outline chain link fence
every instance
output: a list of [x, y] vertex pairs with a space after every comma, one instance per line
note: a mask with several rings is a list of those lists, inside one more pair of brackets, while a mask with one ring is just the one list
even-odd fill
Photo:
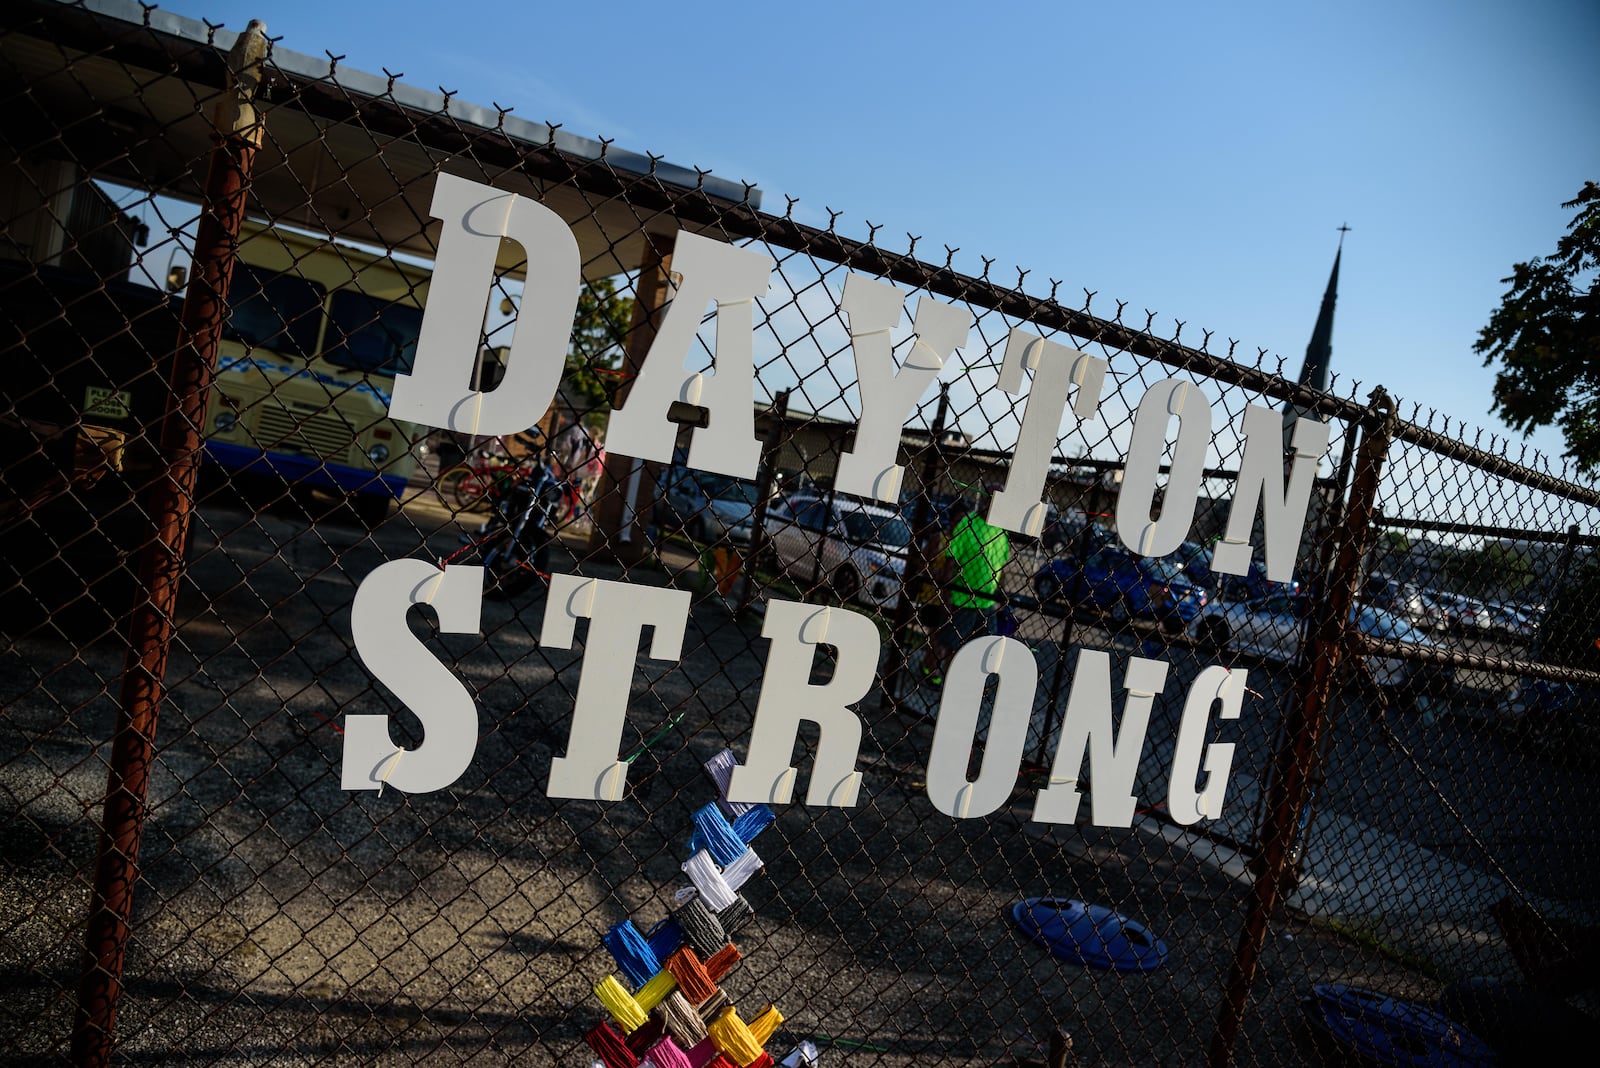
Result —
[[[356, 71], [134, 4], [17, 1], [0, 16], [5, 471], [0, 560], [1, 1048], [10, 1062], [693, 1064], [1342, 1063], [1354, 1048], [1388, 1061], [1429, 1041], [1469, 1058], [1481, 1040], [1532, 1050], [1594, 1023], [1600, 843], [1591, 796], [1600, 762], [1600, 493], [1507, 446], [1351, 385], [1327, 394], [1293, 382], [1274, 358], [1048, 282], [963, 272], [911, 236], [903, 253], [764, 205], [758, 190]], [[444, 177], [550, 208], [572, 233], [582, 285], [570, 338], [539, 283], [548, 249], [499, 244], [472, 373], [481, 400], [524, 384], [515, 355], [547, 326], [567, 352], [554, 397], [510, 435], [434, 429], [391, 414], [399, 376], [412, 375], [431, 287], [450, 286], [436, 199]], [[902, 472], [863, 497], [844, 468], [869, 437], [855, 362], [874, 344], [902, 371], [932, 369], [893, 450]], [[478, 716], [469, 762], [443, 789], [411, 788], [432, 738], [404, 691], [409, 661], [436, 660]], [[670, 460], [606, 448], [656, 340], [678, 328], [687, 348]], [[752, 754], [758, 710], [794, 708], [801, 800], [755, 805], [728, 778]], [[693, 272], [674, 270], [715, 242], [771, 263], [763, 293], [669, 322]], [[418, 561], [430, 604], [357, 648], [375, 572]], [[978, 568], [961, 544], [1032, 463], [1041, 500]], [[609, 725], [579, 711], [622, 705], [615, 765], [583, 800], [556, 786]], [[1307, 503], [1289, 582], [1261, 549], [1298, 469]], [[717, 474], [692, 448], [749, 417], [754, 478]], [[860, 744], [828, 805], [822, 768], [849, 729], [822, 713], [851, 683]], [[1076, 373], [1062, 419], [1027, 419], [1053, 353], [1071, 351]], [[399, 750], [362, 782], [349, 757], [374, 716]], [[751, 322], [750, 408], [729, 406], [740, 321]], [[849, 292], [863, 282], [901, 286], [881, 329]], [[452, 618], [453, 573], [484, 580], [477, 621]], [[1229, 514], [1268, 468], [1266, 516]], [[1316, 431], [1264, 450], [1287, 409]], [[940, 313], [968, 330], [929, 364]], [[835, 608], [785, 632], [793, 603]], [[1141, 553], [1188, 514], [1180, 547]], [[1225, 548], [1254, 542], [1253, 564], [1224, 568]], [[1108, 718], [1091, 727], [1096, 685], [1112, 687]], [[647, 622], [618, 641], [603, 614]]]

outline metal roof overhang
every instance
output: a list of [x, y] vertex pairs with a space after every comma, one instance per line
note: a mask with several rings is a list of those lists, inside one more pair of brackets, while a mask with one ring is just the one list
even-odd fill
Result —
[[[578, 238], [586, 278], [605, 277], [639, 267], [648, 234], [668, 235], [682, 229], [727, 239], [711, 221], [727, 210], [755, 215], [760, 191], [444, 96], [275, 47], [268, 61], [265, 142], [255, 161], [252, 211], [276, 221], [427, 258], [435, 257], [439, 224], [428, 213], [436, 174], [442, 170], [537, 199], [564, 217]], [[0, 15], [0, 132], [23, 154], [70, 158], [91, 175], [162, 195], [197, 201], [212, 140], [211, 113], [225, 84], [225, 57], [237, 35], [128, 0], [13, 0]], [[522, 256], [509, 246], [502, 265], [513, 269]]]

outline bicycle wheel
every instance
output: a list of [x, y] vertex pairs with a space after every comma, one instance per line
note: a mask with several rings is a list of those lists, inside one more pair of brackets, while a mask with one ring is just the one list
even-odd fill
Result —
[[459, 465], [448, 472], [440, 479], [440, 495], [448, 494], [448, 498], [459, 510], [471, 510], [482, 502], [490, 484], [478, 471], [465, 465]]
[[463, 480], [472, 474], [471, 469], [464, 464], [457, 464], [441, 473], [436, 480], [435, 489], [441, 500], [448, 504], [455, 503]]
[[541, 534], [534, 537], [533, 544], [523, 544], [508, 538], [495, 549], [484, 554], [483, 561], [485, 568], [485, 596], [493, 600], [507, 600], [543, 583], [548, 575], [549, 539]]

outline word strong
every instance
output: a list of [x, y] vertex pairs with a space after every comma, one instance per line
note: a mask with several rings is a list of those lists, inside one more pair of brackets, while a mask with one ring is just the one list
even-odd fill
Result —
[[[468, 690], [411, 635], [405, 616], [415, 605], [431, 606], [448, 633], [477, 631], [481, 607], [481, 571], [472, 567], [441, 569], [417, 560], [380, 565], [360, 586], [353, 616], [358, 651], [371, 669], [422, 720], [426, 737], [416, 750], [402, 750], [389, 739], [386, 716], [348, 716], [342, 785], [347, 790], [380, 790], [385, 783], [417, 793], [449, 787], [470, 765], [481, 725]], [[880, 632], [873, 620], [852, 610], [773, 599], [761, 634], [770, 644], [746, 760], [732, 771], [729, 800], [781, 804], [791, 801], [798, 769], [791, 763], [802, 722], [814, 723], [820, 732], [805, 795], [808, 805], [854, 807], [863, 781], [856, 765], [864, 726], [853, 708], [872, 688], [881, 652]], [[636, 652], [646, 627], [651, 633], [648, 656], [661, 662], [679, 659], [690, 608], [688, 592], [555, 574], [546, 606], [540, 643], [570, 648], [580, 619], [588, 621], [584, 656], [565, 754], [553, 760], [546, 791], [552, 797], [616, 801], [624, 796], [628, 766], [619, 757]], [[1011, 637], [983, 637], [964, 645], [951, 664], [942, 697], [926, 778], [927, 795], [938, 810], [957, 819], [984, 817], [1004, 804], [1015, 786], [1037, 697], [1039, 670], [1031, 649]], [[1103, 651], [1079, 651], [1048, 787], [1037, 795], [1032, 818], [1045, 823], [1075, 823], [1081, 798], [1080, 775], [1090, 770], [1091, 821], [1102, 826], [1130, 826], [1138, 804], [1134, 787], [1154, 700], [1166, 688], [1167, 664], [1132, 656], [1124, 673], [1121, 716], [1115, 721], [1111, 658]], [[1248, 674], [1218, 666], [1203, 670], [1189, 689], [1178, 731], [1166, 803], [1173, 819], [1184, 825], [1221, 815], [1234, 746], [1207, 740], [1214, 719], [1239, 717]], [[997, 679], [982, 763], [974, 780], [967, 775], [989, 677]], [[810, 682], [815, 659], [823, 646], [833, 654], [833, 672], [825, 683]]]

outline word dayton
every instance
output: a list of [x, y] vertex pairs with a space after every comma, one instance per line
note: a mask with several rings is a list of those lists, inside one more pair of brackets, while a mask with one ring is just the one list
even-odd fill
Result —
[[[413, 371], [396, 377], [390, 417], [442, 429], [497, 435], [521, 431], [541, 418], [557, 394], [581, 283], [578, 244], [566, 222], [541, 204], [453, 176], [440, 175], [430, 210], [443, 228]], [[609, 418], [608, 451], [669, 464], [679, 427], [667, 415], [674, 400], [707, 409], [708, 424], [692, 430], [688, 466], [746, 480], [756, 477], [760, 446], [754, 427], [753, 301], [767, 291], [773, 263], [759, 253], [683, 232], [672, 257], [673, 297], [625, 401]], [[477, 708], [462, 683], [409, 632], [404, 615], [416, 604], [431, 605], [444, 632], [479, 632], [482, 569], [395, 560], [369, 574], [356, 595], [351, 627], [362, 660], [423, 721], [424, 743], [409, 752], [393, 745], [385, 716], [347, 716], [342, 784], [347, 789], [437, 790], [452, 784], [470, 764], [478, 736]], [[787, 803], [796, 772], [789, 762], [801, 719], [822, 728], [806, 803], [852, 807], [858, 793], [860, 721], [851, 708], [871, 687], [882, 641], [873, 622], [858, 612], [773, 599], [762, 634], [772, 642], [746, 761], [732, 775], [730, 800]], [[554, 760], [547, 795], [615, 801], [622, 796], [627, 766], [617, 760], [633, 664], [643, 626], [652, 626], [651, 658], [677, 660], [689, 609], [688, 593], [559, 574], [553, 577], [540, 642], [570, 648], [577, 618], [590, 620], [566, 757]], [[905, 293], [891, 285], [851, 274], [842, 293], [863, 410], [851, 450], [839, 459], [837, 491], [896, 502], [904, 468], [895, 461], [902, 428], [951, 355], [966, 345], [972, 321], [967, 310], [922, 296], [913, 319], [914, 344], [897, 367], [889, 336], [902, 317]], [[946, 677], [926, 784], [936, 808], [958, 818], [986, 815], [1003, 803], [1016, 779], [1038, 679], [1032, 651], [1010, 637], [984, 637], [962, 647]], [[1131, 657], [1120, 731], [1113, 731], [1109, 657], [1080, 649], [1049, 787], [1038, 794], [1035, 820], [1071, 823], [1077, 814], [1077, 770], [1090, 759], [1094, 823], [1127, 826], [1137, 805], [1131, 792], [1154, 698], [1165, 686], [1166, 663]], [[1193, 384], [1169, 378], [1149, 386], [1137, 408], [1116, 509], [1119, 538], [1134, 553], [1159, 557], [1178, 549], [1192, 525], [1212, 429], [1211, 403]], [[998, 386], [1027, 400], [1004, 489], [991, 497], [989, 523], [1035, 537], [1045, 515], [1044, 483], [1069, 399], [1080, 423], [1098, 413], [1107, 362], [1016, 327], [1007, 337]], [[1329, 428], [1317, 420], [1296, 420], [1286, 478], [1281, 416], [1247, 405], [1243, 419], [1244, 450], [1225, 533], [1212, 551], [1212, 571], [1243, 576], [1255, 555], [1251, 529], [1261, 512], [1267, 578], [1290, 581], [1317, 465], [1328, 446]], [[1224, 720], [1238, 717], [1247, 674], [1218, 666], [1202, 671], [1190, 688], [1179, 730], [1167, 805], [1180, 824], [1219, 816], [1234, 746], [1204, 743], [1214, 705]], [[524, 296], [503, 379], [491, 392], [471, 388], [483, 320], [503, 239], [519, 242], [529, 258]], [[983, 763], [976, 781], [967, 781], [967, 761], [989, 675], [999, 677]], [[684, 371], [702, 314], [716, 307], [714, 374]], [[1159, 470], [1176, 419], [1173, 461], [1159, 516], [1151, 519]], [[835, 649], [836, 667], [826, 684], [809, 683], [817, 645]]]

